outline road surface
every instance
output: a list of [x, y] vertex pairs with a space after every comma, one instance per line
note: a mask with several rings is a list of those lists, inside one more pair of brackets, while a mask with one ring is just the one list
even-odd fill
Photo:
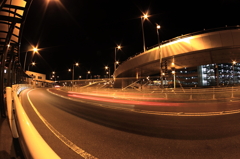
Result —
[[[180, 116], [151, 114], [139, 111], [134, 111], [136, 106], [132, 104], [123, 104], [120, 108], [117, 103], [113, 103], [102, 101], [93, 101], [89, 99], [80, 99], [74, 98], [63, 92], [61, 93], [62, 97], [54, 95], [44, 88], [24, 91], [21, 96], [21, 100], [25, 110], [31, 120], [39, 132], [45, 140], [60, 157], [64, 159], [89, 158], [110, 159], [120, 159], [173, 158], [192, 158], [207, 158], [211, 159], [228, 158], [240, 158], [240, 114], [219, 115], [209, 116]], [[35, 112], [33, 108], [37, 108]]]

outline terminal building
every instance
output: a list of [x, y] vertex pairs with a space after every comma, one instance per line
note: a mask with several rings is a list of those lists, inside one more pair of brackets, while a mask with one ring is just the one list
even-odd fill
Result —
[[[240, 84], [240, 63], [224, 63], [220, 64], [208, 64], [190, 68], [185, 68], [174, 71], [176, 72], [176, 83], [178, 87], [180, 85], [185, 86], [206, 86], [227, 85]], [[171, 79], [171, 75], [170, 74], [168, 78], [168, 82], [172, 83], [174, 79]], [[168, 73], [171, 74], [171, 72]]]

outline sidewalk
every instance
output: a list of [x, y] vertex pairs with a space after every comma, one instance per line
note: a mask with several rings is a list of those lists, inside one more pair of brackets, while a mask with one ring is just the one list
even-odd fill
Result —
[[14, 140], [12, 136], [8, 121], [8, 118], [6, 118], [0, 117], [0, 158], [3, 159], [13, 159], [17, 158], [17, 156], [15, 152], [14, 145]]

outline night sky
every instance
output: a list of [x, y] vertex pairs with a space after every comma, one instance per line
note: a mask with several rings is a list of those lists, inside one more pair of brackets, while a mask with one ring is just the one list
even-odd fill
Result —
[[33, 0], [24, 28], [20, 55], [22, 66], [26, 51], [37, 45], [39, 49], [39, 53], [31, 57], [31, 52], [28, 52], [26, 69], [31, 61], [35, 61], [37, 65], [33, 67], [29, 66], [30, 70], [46, 74], [48, 79], [52, 71], [55, 71], [60, 80], [71, 79], [71, 74], [67, 70], [73, 67], [74, 63], [79, 62], [80, 66], [75, 68], [75, 79], [80, 75], [85, 78], [87, 70], [90, 70], [92, 75], [105, 75], [104, 67], [107, 66], [111, 67], [111, 73], [113, 72], [115, 47], [120, 44], [123, 48], [117, 52], [117, 59], [121, 62], [135, 54], [143, 51], [142, 38], [141, 17], [146, 11], [150, 15], [149, 20], [144, 22], [144, 27], [146, 47], [150, 47], [157, 44], [156, 23], [161, 24], [160, 35], [160, 41], [168, 40], [177, 36], [207, 29], [229, 26], [240, 25], [240, 0], [206, 0], [196, 1], [146, 0], [129, 0], [125, 1], [107, 0], [68, 0], [52, 1], [47, 4], [48, 0]]

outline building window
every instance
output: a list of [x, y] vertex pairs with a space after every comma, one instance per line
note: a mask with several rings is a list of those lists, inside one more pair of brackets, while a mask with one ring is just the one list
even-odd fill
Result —
[[40, 76], [38, 76], [38, 79], [42, 79], [42, 77]]

